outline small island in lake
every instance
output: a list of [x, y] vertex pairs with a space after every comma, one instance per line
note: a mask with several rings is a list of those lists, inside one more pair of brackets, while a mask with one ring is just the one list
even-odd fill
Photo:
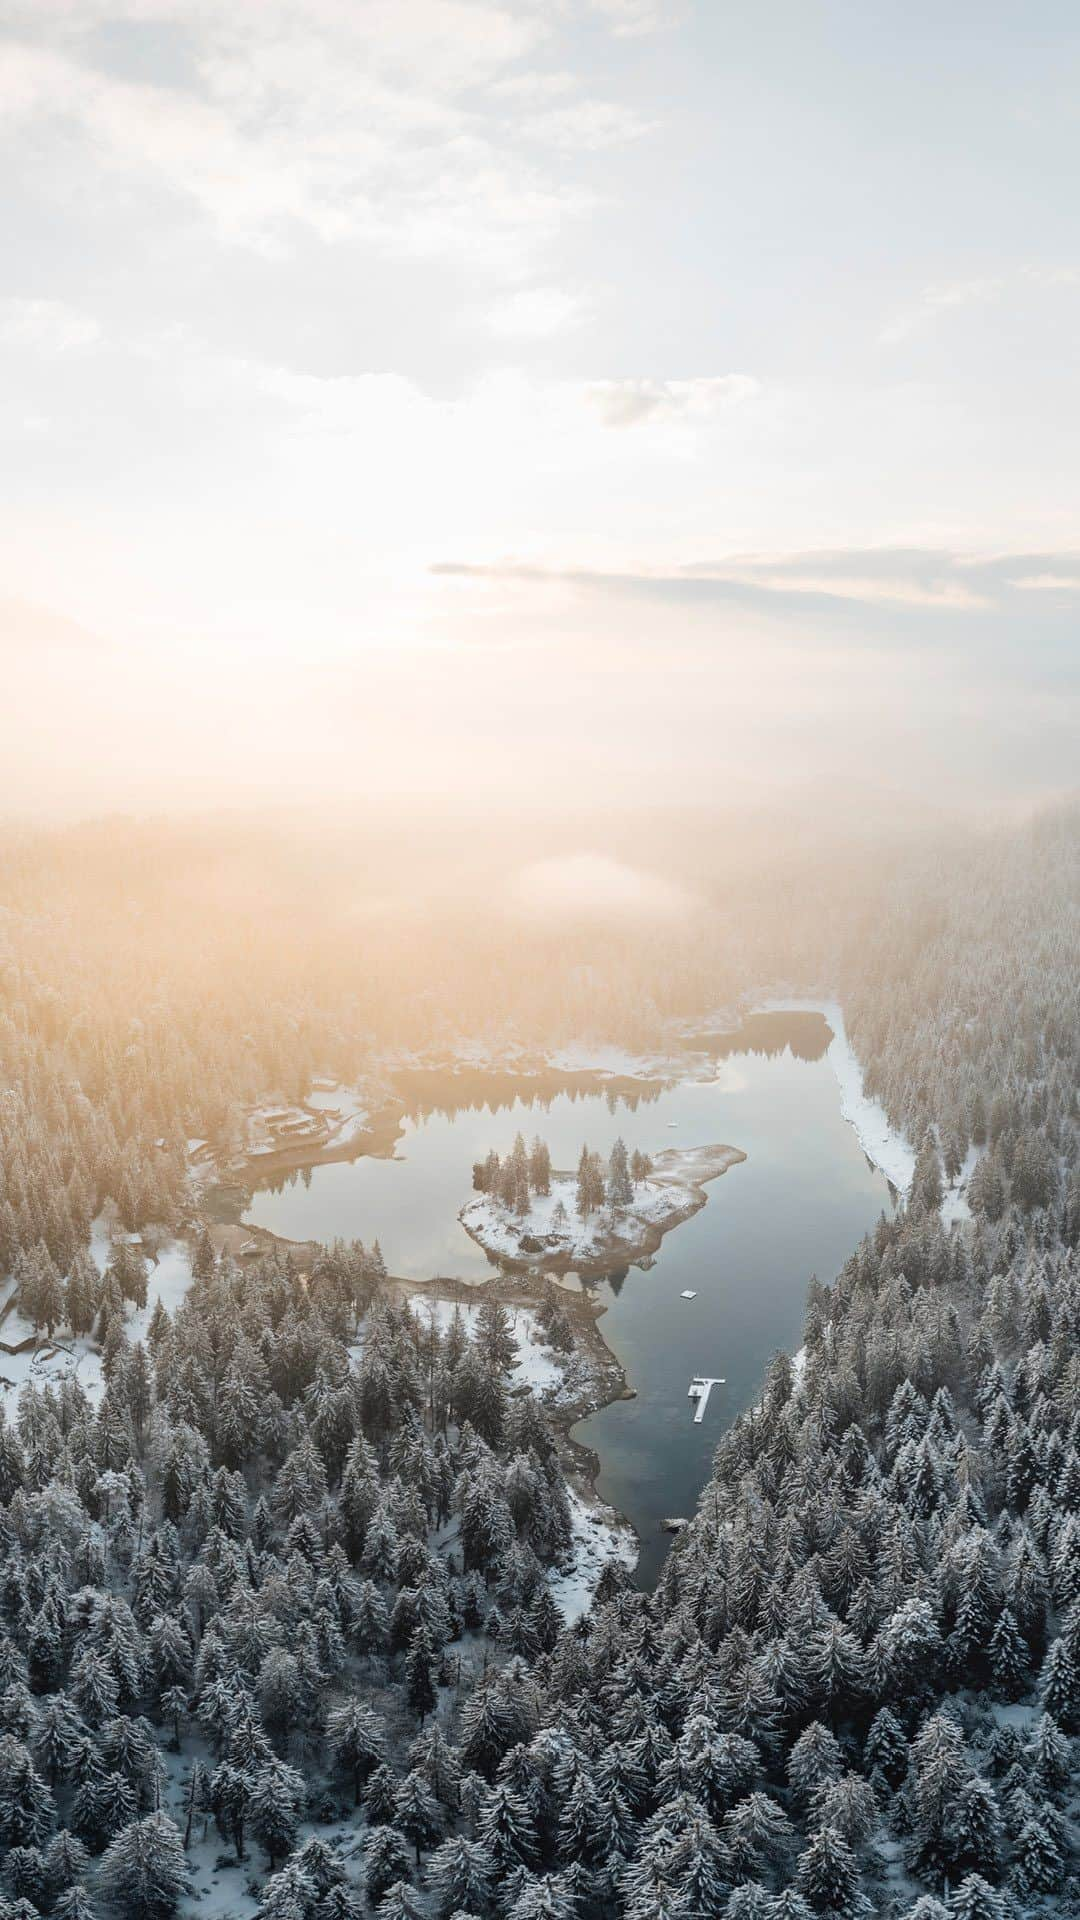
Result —
[[511, 1154], [503, 1160], [494, 1152], [473, 1168], [475, 1193], [458, 1215], [465, 1229], [493, 1260], [517, 1267], [554, 1271], [603, 1269], [650, 1258], [666, 1232], [690, 1217], [705, 1204], [704, 1185], [747, 1157], [740, 1149], [729, 1145], [706, 1145], [688, 1149], [668, 1148], [651, 1157], [636, 1150], [631, 1156], [620, 1138], [607, 1161], [583, 1146], [576, 1173], [552, 1171], [547, 1145], [538, 1138], [528, 1150], [520, 1134]]

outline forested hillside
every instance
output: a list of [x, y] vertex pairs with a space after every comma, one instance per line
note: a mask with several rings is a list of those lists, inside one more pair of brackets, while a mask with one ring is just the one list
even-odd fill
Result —
[[[110, 1197], [129, 1227], [194, 1220], [185, 1145], [237, 1102], [359, 1064], [379, 1024], [400, 1039], [409, 993], [389, 1001], [322, 961], [304, 1008], [302, 942], [261, 959], [236, 920], [174, 959], [160, 929], [137, 932], [163, 881], [127, 878], [112, 907], [130, 937], [116, 1003], [118, 928], [102, 913], [82, 941], [83, 879], [49, 878], [11, 851], [0, 1011], [0, 1259], [44, 1324], [85, 1325], [100, 1343], [104, 1391], [95, 1403], [74, 1383], [23, 1390], [0, 1435], [0, 1920], [216, 1912], [276, 1920], [799, 1920], [1000, 1919], [1070, 1906], [1080, 1851], [1080, 820], [1062, 813], [1010, 835], [914, 851], [855, 901], [856, 863], [837, 873], [831, 912], [796, 898], [783, 918], [753, 915], [754, 877], [727, 945], [715, 903], [674, 941], [669, 979], [658, 942], [631, 943], [612, 964], [613, 1006], [638, 993], [641, 1031], [783, 980], [840, 991], [869, 1084], [920, 1151], [909, 1202], [852, 1255], [833, 1286], [810, 1286], [803, 1356], [775, 1358], [757, 1406], [725, 1435], [699, 1507], [650, 1595], [610, 1564], [583, 1619], [563, 1621], [547, 1579], [569, 1541], [570, 1507], [554, 1439], [533, 1396], [510, 1390], [515, 1346], [502, 1310], [424, 1325], [386, 1290], [378, 1261], [359, 1246], [327, 1249], [305, 1282], [283, 1254], [239, 1268], [197, 1236], [190, 1292], [130, 1338], [137, 1264], [118, 1253], [103, 1282], [85, 1255], [92, 1222]], [[535, 1042], [566, 1026], [578, 988], [553, 951]], [[431, 990], [412, 1040], [468, 1022], [430, 954]], [[602, 1004], [606, 942], [579, 930], [572, 968], [589, 952], [589, 1026]], [[512, 1007], [510, 946], [491, 933], [492, 1005]], [[973, 1219], [942, 1220], [945, 1182], [965, 1162]]]

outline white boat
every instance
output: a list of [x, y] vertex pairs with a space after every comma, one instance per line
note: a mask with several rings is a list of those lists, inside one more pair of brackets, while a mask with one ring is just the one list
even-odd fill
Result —
[[687, 1300], [692, 1300], [698, 1296], [695, 1290], [682, 1290], [681, 1297]]

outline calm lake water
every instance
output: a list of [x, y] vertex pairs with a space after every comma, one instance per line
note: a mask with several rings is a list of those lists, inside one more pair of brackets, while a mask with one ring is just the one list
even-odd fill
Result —
[[[718, 1439], [736, 1414], [756, 1399], [770, 1354], [799, 1347], [807, 1281], [813, 1272], [827, 1282], [893, 1198], [885, 1178], [870, 1165], [841, 1113], [838, 1083], [824, 1055], [831, 1034], [822, 1015], [752, 1014], [739, 1032], [694, 1043], [710, 1053], [709, 1076], [676, 1082], [582, 1084], [582, 1076], [529, 1080], [500, 1075], [414, 1073], [401, 1085], [411, 1108], [393, 1156], [309, 1168], [256, 1191], [246, 1219], [290, 1239], [379, 1238], [390, 1272], [409, 1277], [485, 1278], [492, 1268], [455, 1217], [471, 1189], [471, 1166], [491, 1148], [508, 1151], [518, 1131], [547, 1139], [555, 1168], [575, 1167], [582, 1143], [606, 1154], [619, 1134], [633, 1150], [727, 1142], [749, 1157], [707, 1188], [707, 1206], [666, 1236], [651, 1271], [630, 1268], [586, 1283], [606, 1308], [600, 1330], [624, 1366], [637, 1399], [613, 1404], [574, 1430], [600, 1457], [599, 1492], [633, 1521], [641, 1537], [640, 1581], [651, 1585], [671, 1541], [659, 1530], [662, 1517], [692, 1514]], [[723, 1376], [698, 1427], [686, 1391], [692, 1373]]]

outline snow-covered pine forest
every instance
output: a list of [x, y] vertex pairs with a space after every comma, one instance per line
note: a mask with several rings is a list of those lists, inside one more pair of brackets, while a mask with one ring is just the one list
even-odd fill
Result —
[[[588, 990], [612, 1021], [637, 996], [636, 1034], [716, 1005], [716, 978], [754, 994], [779, 981], [840, 995], [870, 1089], [920, 1150], [910, 1198], [849, 1260], [834, 1286], [810, 1285], [803, 1356], [773, 1361], [758, 1405], [725, 1435], [699, 1507], [650, 1595], [610, 1564], [583, 1619], [564, 1624], [546, 1582], [568, 1539], [569, 1503], [552, 1437], [534, 1398], [506, 1392], [513, 1344], [495, 1308], [469, 1343], [396, 1305], [361, 1249], [328, 1249], [304, 1285], [284, 1255], [238, 1269], [196, 1232], [193, 1288], [175, 1311], [155, 1310], [143, 1343], [129, 1340], [122, 1276], [96, 1289], [85, 1259], [92, 1223], [110, 1199], [128, 1228], [197, 1228], [186, 1143], [228, 1125], [231, 1105], [274, 1089], [301, 1095], [311, 1072], [356, 1070], [373, 1030], [329, 969], [304, 986], [297, 953], [275, 952], [272, 980], [226, 990], [250, 944], [228, 920], [208, 932], [214, 964], [134, 933], [121, 884], [80, 923], [86, 860], [5, 849], [8, 910], [0, 991], [0, 1266], [43, 1324], [81, 1312], [101, 1344], [104, 1392], [93, 1405], [74, 1383], [23, 1390], [0, 1435], [0, 1917], [211, 1914], [284, 1920], [855, 1920], [862, 1915], [1001, 1920], [1069, 1909], [1080, 1851], [1080, 997], [1077, 815], [1062, 813], [1013, 834], [913, 850], [884, 876], [835, 876], [831, 902], [785, 897], [784, 927], [740, 917], [738, 949], [709, 921], [661, 951], [643, 939]], [[553, 1041], [577, 1021], [575, 944], [534, 1008], [536, 1040]], [[121, 931], [131, 944], [121, 1011], [112, 967]], [[970, 1217], [941, 1205], [962, 1168]], [[402, 1039], [405, 998], [385, 1014], [387, 1039]], [[494, 1005], [504, 978], [494, 946], [485, 988]], [[444, 977], [444, 1017], [467, 1021]], [[154, 901], [162, 876], [135, 862]], [[133, 885], [130, 847], [115, 860]]]

